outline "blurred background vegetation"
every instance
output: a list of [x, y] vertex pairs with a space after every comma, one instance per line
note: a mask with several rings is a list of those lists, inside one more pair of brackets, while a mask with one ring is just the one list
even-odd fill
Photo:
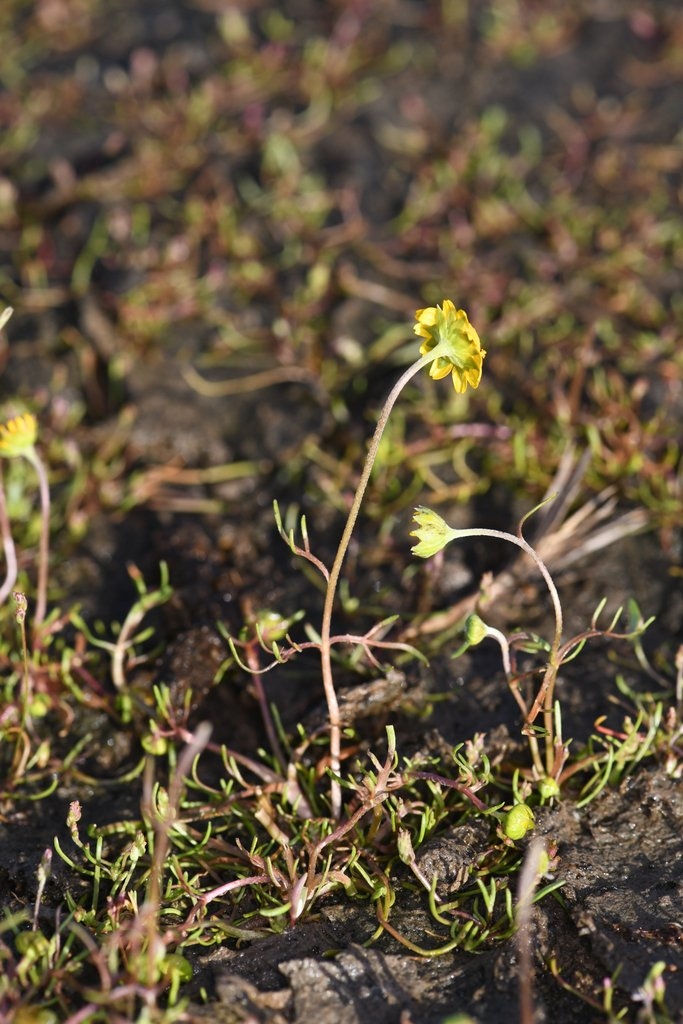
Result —
[[[681, 136], [683, 20], [678, 3], [409, 0], [308, 2], [99, 2], [95, 0], [6, 0], [0, 20], [0, 297], [17, 309], [0, 352], [2, 399], [23, 398], [39, 414], [68, 491], [66, 522], [77, 535], [94, 511], [150, 502], [166, 507], [223, 508], [169, 494], [167, 479], [134, 472], [162, 464], [198, 468], [246, 461], [245, 476], [283, 460], [329, 496], [348, 484], [348, 464], [357, 465], [375, 406], [396, 369], [415, 354], [409, 326], [414, 308], [449, 297], [467, 309], [489, 351], [483, 388], [465, 400], [418, 385], [404, 424], [396, 424], [382, 503], [411, 484], [438, 500], [467, 498], [499, 481], [529, 502], [542, 494], [569, 440], [591, 447], [588, 488], [616, 484], [624, 501], [648, 507], [671, 554], [680, 507], [682, 257]], [[250, 394], [237, 424], [229, 415], [230, 401], [197, 396], [198, 376]], [[291, 438], [281, 420], [268, 427], [264, 400], [309, 410], [304, 429]], [[486, 425], [484, 445], [457, 427], [463, 420]]]

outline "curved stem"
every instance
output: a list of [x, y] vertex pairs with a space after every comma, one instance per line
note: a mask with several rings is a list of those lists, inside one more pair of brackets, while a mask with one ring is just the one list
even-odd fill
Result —
[[0, 470], [0, 533], [6, 561], [6, 578], [0, 589], [0, 605], [4, 604], [16, 582], [18, 571], [16, 551], [11, 531], [11, 527], [7, 510], [4, 488]]
[[534, 548], [523, 538], [506, 532], [493, 529], [477, 528], [459, 529], [453, 531], [455, 538], [488, 536], [494, 538], [505, 540], [514, 544], [526, 552], [534, 561], [543, 577], [549, 591], [553, 605], [555, 617], [555, 632], [551, 650], [551, 660], [556, 657], [560, 646], [563, 627], [563, 615], [558, 592], [546, 566]]
[[542, 709], [546, 739], [546, 774], [551, 775], [554, 763], [554, 741], [553, 706], [554, 687], [559, 666], [559, 655], [563, 626], [563, 615], [558, 592], [547, 567], [533, 547], [521, 537], [493, 529], [473, 528], [453, 531], [455, 538], [486, 536], [505, 540], [516, 545], [532, 558], [544, 579], [550, 594], [553, 605], [555, 618], [555, 632], [544, 677], [532, 707], [527, 716], [526, 724], [531, 725]]
[[[342, 566], [374, 464], [381, 439], [389, 416], [400, 393], [409, 381], [424, 367], [432, 362], [439, 353], [434, 349], [417, 360], [405, 371], [394, 386], [386, 400], [370, 443], [364, 467], [358, 484], [327, 583], [321, 628], [321, 661], [323, 685], [329, 714], [330, 732], [330, 767], [333, 774], [338, 776], [340, 768], [341, 728], [338, 702], [334, 685], [331, 661], [331, 622], [334, 603]], [[333, 779], [330, 793], [332, 817], [339, 817], [341, 809], [341, 788], [337, 780]]]
[[26, 457], [34, 468], [38, 477], [41, 506], [41, 526], [39, 546], [38, 574], [36, 608], [34, 619], [34, 634], [42, 624], [46, 615], [49, 557], [49, 529], [50, 503], [49, 484], [46, 470], [44, 465], [35, 451], [26, 452]]

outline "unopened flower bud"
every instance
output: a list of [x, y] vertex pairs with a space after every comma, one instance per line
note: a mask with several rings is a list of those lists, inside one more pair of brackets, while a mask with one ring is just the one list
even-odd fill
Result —
[[475, 613], [467, 617], [465, 624], [465, 636], [470, 646], [475, 646], [482, 642], [485, 637], [489, 635], [489, 630], [485, 622]]

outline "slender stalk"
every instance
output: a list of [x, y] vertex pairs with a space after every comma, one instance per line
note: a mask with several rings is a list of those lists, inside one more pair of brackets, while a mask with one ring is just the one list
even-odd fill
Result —
[[551, 657], [557, 654], [561, 641], [563, 626], [563, 616], [558, 592], [547, 567], [533, 547], [523, 538], [506, 532], [493, 529], [480, 528], [454, 529], [454, 539], [485, 536], [505, 540], [514, 544], [522, 549], [533, 559], [545, 581], [551, 596], [555, 617], [555, 632], [551, 650]]
[[173, 827], [180, 814], [182, 798], [186, 783], [186, 777], [190, 775], [194, 761], [208, 744], [212, 730], [209, 722], [201, 722], [189, 736], [187, 744], [180, 755], [169, 783], [167, 793], [167, 806], [162, 809], [156, 799], [154, 789], [154, 760], [149, 756], [145, 766], [141, 809], [154, 833], [154, 842], [145, 902], [140, 910], [139, 922], [146, 934], [147, 978], [150, 986], [156, 977], [157, 957], [165, 948], [159, 929], [165, 866], [170, 854]]
[[25, 620], [27, 609], [27, 601], [25, 595], [18, 591], [14, 591], [13, 596], [16, 606], [16, 620], [20, 628], [22, 647], [23, 669], [21, 691], [21, 726], [24, 727], [29, 717], [30, 686], [31, 680], [30, 674]]
[[4, 582], [0, 588], [0, 605], [4, 604], [16, 582], [18, 570], [16, 551], [11, 531], [11, 527], [7, 510], [4, 488], [0, 468], [0, 533], [6, 561], [6, 576]]
[[[343, 563], [377, 454], [380, 442], [390, 414], [400, 393], [410, 380], [424, 367], [431, 363], [440, 352], [433, 350], [417, 360], [404, 372], [392, 389], [383, 407], [369, 447], [362, 473], [358, 484], [327, 583], [321, 628], [321, 641], [320, 645], [323, 686], [328, 709], [330, 729], [330, 767], [334, 776], [338, 775], [340, 770], [341, 738], [341, 727], [338, 701], [334, 685], [331, 658], [331, 623], [335, 597]], [[330, 793], [332, 817], [339, 818], [341, 810], [341, 788], [337, 779], [333, 778]]]
[[516, 939], [519, 961], [519, 1016], [520, 1024], [534, 1024], [535, 1017], [534, 1006], [534, 973], [533, 950], [532, 915], [534, 894], [539, 882], [541, 861], [545, 853], [545, 847], [542, 839], [536, 838], [531, 843], [525, 856], [519, 878], [518, 889], [518, 901], [515, 915], [517, 932]]
[[286, 775], [287, 771], [287, 763], [277, 733], [269, 706], [264, 686], [258, 654], [253, 642], [246, 646], [246, 660], [252, 675], [252, 680], [269, 744], [281, 771]]
[[34, 468], [38, 477], [41, 506], [41, 526], [39, 546], [38, 574], [36, 608], [34, 619], [34, 633], [42, 624], [46, 615], [49, 558], [49, 528], [50, 504], [49, 483], [45, 467], [35, 450], [28, 450], [25, 456]]
[[558, 592], [547, 567], [533, 547], [522, 537], [493, 529], [473, 528], [453, 531], [457, 538], [486, 536], [505, 540], [516, 545], [528, 554], [536, 564], [548, 588], [554, 609], [555, 621], [555, 631], [549, 654], [548, 661], [544, 677], [533, 705], [527, 717], [527, 725], [532, 724], [542, 708], [546, 735], [546, 773], [551, 776], [554, 762], [554, 742], [553, 704], [554, 686], [559, 666], [559, 655], [563, 626], [563, 616]]

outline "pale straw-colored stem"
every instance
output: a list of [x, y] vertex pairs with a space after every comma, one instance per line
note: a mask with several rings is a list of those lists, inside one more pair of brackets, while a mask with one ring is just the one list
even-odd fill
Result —
[[41, 525], [39, 545], [38, 574], [36, 605], [34, 620], [34, 634], [42, 624], [46, 616], [49, 559], [50, 503], [49, 484], [45, 466], [34, 449], [26, 453], [26, 457], [34, 468], [38, 477], [41, 508]]
[[11, 526], [8, 515], [4, 489], [0, 474], [0, 532], [6, 563], [6, 574], [5, 579], [0, 589], [0, 605], [4, 604], [16, 582], [18, 570], [16, 551], [11, 531]]
[[541, 573], [549, 591], [554, 609], [555, 621], [555, 631], [549, 654], [547, 666], [542, 683], [531, 710], [527, 717], [527, 725], [533, 723], [542, 707], [546, 734], [546, 772], [551, 775], [554, 760], [553, 739], [554, 730], [552, 705], [553, 701], [554, 686], [559, 666], [558, 659], [563, 627], [563, 616], [558, 592], [547, 567], [534, 548], [522, 537], [493, 529], [474, 528], [453, 530], [455, 540], [467, 537], [490, 537], [505, 540], [519, 547], [532, 558]]
[[563, 616], [558, 592], [546, 566], [536, 551], [524, 538], [500, 530], [481, 528], [453, 529], [454, 539], [459, 539], [467, 537], [488, 537], [505, 540], [517, 546], [523, 550], [533, 559], [545, 581], [550, 594], [553, 605], [555, 617], [555, 633], [551, 650], [551, 657], [558, 652], [561, 640], [563, 625]]
[[[334, 685], [331, 658], [331, 624], [335, 597], [343, 563], [377, 454], [380, 442], [390, 414], [399, 395], [408, 382], [424, 367], [431, 363], [439, 353], [435, 349], [417, 360], [404, 372], [392, 389], [380, 414], [368, 451], [366, 459], [330, 573], [326, 591], [321, 628], [321, 661], [323, 685], [328, 709], [330, 733], [330, 769], [334, 776], [338, 776], [340, 769], [341, 739], [341, 727], [338, 701]], [[332, 817], [339, 818], [341, 810], [341, 788], [337, 779], [333, 778], [330, 795]]]

